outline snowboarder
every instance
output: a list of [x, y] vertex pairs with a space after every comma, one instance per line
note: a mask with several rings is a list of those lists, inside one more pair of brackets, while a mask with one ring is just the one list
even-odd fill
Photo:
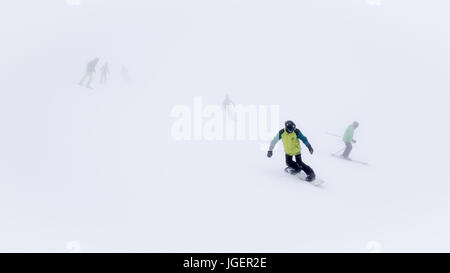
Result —
[[100, 83], [105, 84], [107, 83], [107, 80], [110, 73], [108, 63], [106, 63], [100, 68], [101, 74]]
[[345, 149], [342, 155], [343, 158], [345, 159], [349, 159], [349, 155], [352, 149], [352, 143], [356, 143], [356, 140], [353, 139], [354, 132], [357, 127], [358, 129], [359, 123], [356, 121], [347, 127], [347, 128], [342, 139], [345, 144]]
[[98, 62], [99, 62], [99, 58], [95, 58], [88, 63], [86, 68], [86, 72], [82, 79], [80, 80], [79, 85], [83, 85], [84, 82], [87, 78], [87, 82], [86, 87], [91, 88], [91, 83], [93, 78], [93, 74], [97, 71], [95, 69]]
[[[315, 180], [315, 174], [312, 168], [307, 165], [302, 161], [301, 154], [301, 148], [299, 139], [306, 145], [310, 153], [313, 154], [313, 149], [307, 138], [302, 134], [293, 121], [289, 120], [285, 122], [285, 128], [280, 130], [271, 142], [267, 155], [269, 158], [272, 157], [274, 147], [280, 139], [282, 140], [285, 152], [286, 164], [294, 170], [293, 174], [297, 174], [303, 170], [307, 174], [306, 181], [311, 182]], [[295, 161], [293, 161], [293, 157], [295, 157]]]

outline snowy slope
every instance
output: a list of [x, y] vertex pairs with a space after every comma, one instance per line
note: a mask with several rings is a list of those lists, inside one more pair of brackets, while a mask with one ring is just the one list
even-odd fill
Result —
[[[76, 241], [83, 251], [257, 251], [364, 251], [379, 247], [386, 251], [449, 251], [450, 245], [448, 157], [450, 131], [447, 124], [449, 93], [449, 3], [429, 3], [425, 1], [382, 1], [379, 7], [362, 0], [278, 1], [136, 1], [82, 0], [80, 6], [70, 6], [64, 1], [7, 1], [0, 10], [1, 43], [0, 140], [0, 251], [69, 251], [65, 244]], [[205, 104], [220, 104], [227, 93], [237, 104], [280, 105], [280, 129], [285, 119], [293, 119], [313, 145], [315, 152], [311, 156], [303, 146], [303, 159], [327, 182], [322, 189], [313, 187], [284, 173], [284, 153], [280, 142], [269, 160], [260, 146], [268, 141], [175, 141], [170, 133], [175, 119], [170, 115], [174, 105], [192, 106], [194, 97], [201, 96]], [[96, 56], [111, 64], [111, 83], [102, 87], [95, 78], [93, 91], [77, 85], [87, 62]], [[339, 139], [325, 133], [341, 134], [354, 119], [360, 121], [352, 157], [371, 163], [369, 167], [333, 158], [329, 155], [344, 147]], [[130, 85], [120, 80], [120, 65], [127, 65], [133, 81]]]

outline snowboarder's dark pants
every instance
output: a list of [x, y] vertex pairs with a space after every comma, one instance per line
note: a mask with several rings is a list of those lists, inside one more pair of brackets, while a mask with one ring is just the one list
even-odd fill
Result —
[[352, 149], [352, 145], [351, 142], [345, 142], [345, 144], [346, 146], [344, 151], [342, 155], [344, 158], [348, 158], [350, 153]]
[[301, 154], [295, 156], [295, 160], [297, 161], [293, 161], [293, 156], [286, 154], [286, 165], [296, 170], [296, 172], [299, 172], [303, 170], [308, 176], [312, 174], [314, 174], [314, 172], [311, 167], [310, 167], [304, 163], [303, 162], [301, 158]]

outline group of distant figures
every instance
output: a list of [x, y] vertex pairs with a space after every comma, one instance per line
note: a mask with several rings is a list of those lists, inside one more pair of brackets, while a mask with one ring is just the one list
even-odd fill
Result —
[[[93, 60], [89, 61], [86, 67], [86, 71], [84, 75], [78, 84], [82, 86], [84, 86], [88, 88], [92, 88], [91, 84], [94, 78], [94, 74], [96, 73], [96, 68], [98, 64], [100, 59], [98, 58], [94, 58]], [[110, 72], [109, 66], [107, 62], [106, 61], [100, 69], [100, 84], [105, 84], [107, 83], [109, 78]], [[126, 83], [130, 83], [131, 81], [128, 70], [126, 67], [122, 65], [120, 72], [120, 74], [122, 78]]]

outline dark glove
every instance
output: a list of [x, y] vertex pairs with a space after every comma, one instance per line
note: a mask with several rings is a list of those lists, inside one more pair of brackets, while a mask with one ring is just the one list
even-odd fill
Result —
[[267, 153], [267, 155], [270, 159], [271, 156], [272, 158], [273, 152], [269, 150]]
[[356, 140], [352, 140], [352, 143], [356, 143]]
[[313, 151], [314, 151], [311, 145], [308, 145], [307, 147], [311, 155], [312, 153], [313, 155]]

